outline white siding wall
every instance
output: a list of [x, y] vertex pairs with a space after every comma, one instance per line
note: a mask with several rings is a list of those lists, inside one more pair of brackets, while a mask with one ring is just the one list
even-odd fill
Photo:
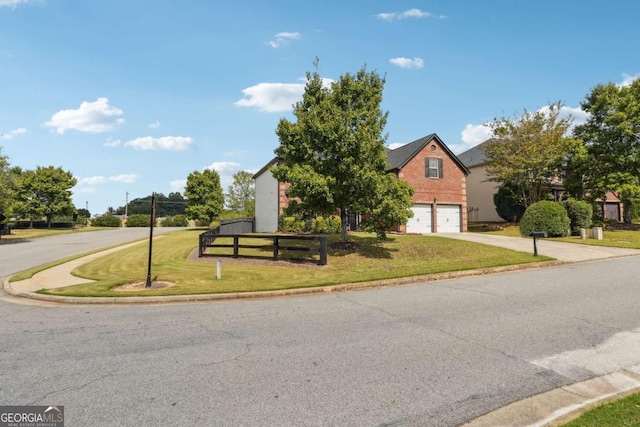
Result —
[[497, 192], [498, 186], [496, 182], [488, 182], [485, 168], [483, 165], [470, 168], [470, 173], [466, 179], [468, 217], [468, 222], [505, 222], [497, 213], [493, 201], [493, 195]]
[[278, 182], [273, 176], [269, 169], [256, 177], [255, 184], [255, 228], [256, 232], [264, 232], [271, 233], [277, 231], [278, 227]]

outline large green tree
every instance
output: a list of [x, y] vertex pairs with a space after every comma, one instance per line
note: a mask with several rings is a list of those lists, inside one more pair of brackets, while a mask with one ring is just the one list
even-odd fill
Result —
[[2, 154], [2, 147], [0, 147], [0, 214], [4, 214], [6, 217], [10, 203], [12, 199], [13, 180], [8, 157]]
[[523, 111], [522, 115], [514, 119], [506, 117], [497, 118], [489, 125], [494, 137], [484, 145], [484, 151], [487, 158], [487, 180], [507, 184], [518, 191], [525, 208], [542, 199], [554, 179], [563, 178], [567, 159], [578, 147], [580, 143], [566, 135], [572, 123], [572, 117], [565, 118], [559, 117], [563, 105], [559, 102], [535, 112]]
[[70, 171], [65, 171], [59, 167], [48, 166], [48, 167], [37, 166], [36, 170], [16, 171], [16, 193], [11, 208], [12, 213], [17, 216], [34, 220], [46, 217], [47, 224], [50, 228], [53, 217], [59, 215], [71, 215], [76, 211], [71, 199], [72, 193], [71, 189], [76, 185], [77, 181]]
[[210, 223], [222, 213], [224, 205], [224, 197], [219, 175], [215, 170], [206, 169], [201, 172], [195, 171], [188, 175], [184, 194], [187, 199], [187, 204], [185, 212], [189, 219], [200, 220], [208, 220]]
[[[628, 209], [640, 191], [640, 77], [627, 86], [620, 86], [612, 83], [596, 85], [581, 104], [582, 109], [590, 114], [587, 121], [574, 129], [574, 135], [583, 141], [586, 153], [576, 164], [577, 173], [586, 191], [594, 197], [604, 198], [605, 194], [610, 191], [620, 198]], [[631, 220], [626, 209], [625, 220]]]
[[252, 174], [246, 171], [240, 171], [233, 175], [233, 182], [229, 187], [226, 196], [226, 200], [227, 208], [235, 212], [243, 213], [249, 216], [254, 216], [255, 208], [255, 183]]
[[395, 198], [391, 188], [410, 194], [413, 190], [404, 182], [386, 172], [387, 164], [384, 144], [387, 136], [383, 133], [388, 114], [380, 109], [385, 79], [374, 72], [368, 72], [364, 66], [354, 75], [347, 73], [327, 87], [317, 72], [307, 74], [307, 81], [302, 100], [294, 105], [295, 123], [281, 118], [276, 131], [281, 144], [275, 151], [281, 162], [272, 168], [272, 173], [279, 181], [290, 183], [289, 196], [300, 199], [305, 208], [320, 215], [328, 215], [339, 211], [342, 223], [342, 242], [347, 240], [347, 216], [349, 212], [362, 214], [380, 234], [384, 234], [383, 227], [394, 221], [405, 222], [410, 215], [410, 198], [402, 197]]

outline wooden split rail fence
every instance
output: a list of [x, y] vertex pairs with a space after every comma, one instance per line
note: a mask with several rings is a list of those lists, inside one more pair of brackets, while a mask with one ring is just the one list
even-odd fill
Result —
[[[272, 247], [272, 255], [271, 259], [276, 260], [282, 259], [280, 252], [282, 251], [319, 253], [319, 265], [327, 265], [327, 238], [322, 236], [275, 235], [255, 234], [220, 234], [218, 230], [214, 229], [200, 234], [199, 239], [199, 256], [203, 257], [207, 248], [233, 248], [233, 258], [237, 258], [241, 256], [240, 249], [264, 249], [267, 247]], [[245, 241], [247, 240], [262, 239], [271, 240], [271, 245], [241, 244], [241, 239]], [[234, 243], [215, 243], [218, 238], [232, 238]], [[302, 244], [295, 244], [296, 241], [300, 242], [311, 241], [318, 243], [314, 247], [306, 246]]]

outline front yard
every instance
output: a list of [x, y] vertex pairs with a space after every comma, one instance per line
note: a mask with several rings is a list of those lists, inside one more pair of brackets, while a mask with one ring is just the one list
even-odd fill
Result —
[[[434, 236], [391, 236], [386, 242], [377, 241], [372, 234], [357, 233], [350, 236], [350, 241], [354, 243], [355, 249], [339, 249], [339, 245], [329, 251], [328, 266], [319, 266], [309, 263], [256, 263], [251, 260], [235, 262], [230, 258], [220, 257], [222, 266], [222, 279], [216, 280], [216, 263], [187, 258], [197, 245], [199, 230], [183, 230], [166, 235], [154, 242], [152, 272], [154, 280], [176, 283], [171, 287], [124, 293], [111, 289], [117, 286], [129, 283], [144, 281], [146, 277], [148, 246], [144, 243], [106, 256], [75, 269], [73, 275], [98, 280], [94, 283], [41, 291], [49, 294], [71, 296], [110, 296], [175, 295], [242, 292], [302, 288], [410, 277], [438, 273], [530, 263], [550, 260], [545, 257], [535, 257], [531, 254]], [[339, 240], [338, 236], [329, 236], [330, 247]]]

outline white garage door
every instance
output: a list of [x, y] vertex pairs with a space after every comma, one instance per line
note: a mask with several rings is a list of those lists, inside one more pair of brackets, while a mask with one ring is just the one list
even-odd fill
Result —
[[461, 232], [461, 224], [460, 205], [437, 205], [437, 233], [454, 232]]
[[415, 204], [412, 208], [413, 213], [413, 217], [408, 220], [406, 227], [406, 233], [415, 233], [424, 234], [432, 232], [432, 206], [428, 204]]

